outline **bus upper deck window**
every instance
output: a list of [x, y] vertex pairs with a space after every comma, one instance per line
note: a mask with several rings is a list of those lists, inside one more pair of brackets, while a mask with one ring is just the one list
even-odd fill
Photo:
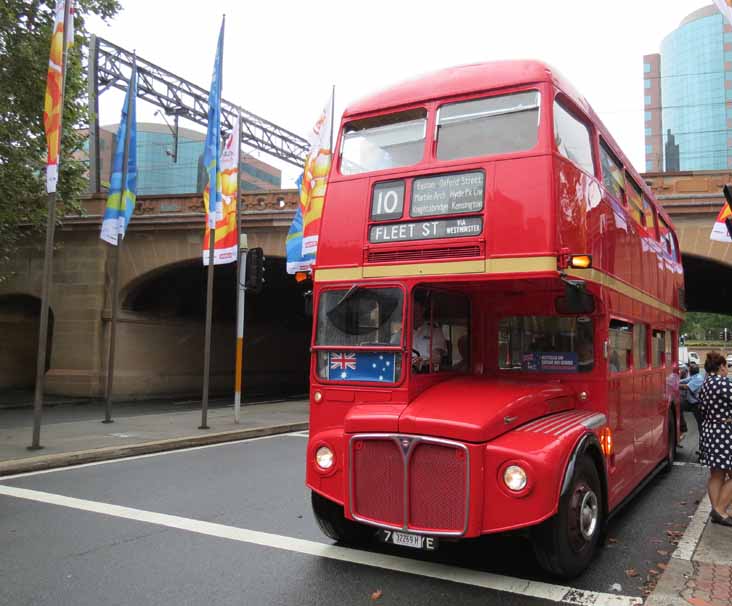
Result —
[[403, 112], [354, 121], [345, 125], [341, 148], [340, 173], [346, 175], [354, 175], [384, 169], [407, 166], [418, 163], [423, 157], [426, 132], [426, 109], [420, 108]]
[[535, 90], [449, 104], [440, 106], [437, 123], [437, 159], [446, 160], [523, 151], [533, 148], [538, 140], [540, 93]]

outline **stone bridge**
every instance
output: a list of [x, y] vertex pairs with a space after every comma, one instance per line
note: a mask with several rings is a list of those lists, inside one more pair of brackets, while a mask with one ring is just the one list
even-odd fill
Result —
[[[203, 338], [206, 272], [202, 265], [203, 209], [200, 195], [140, 197], [120, 256], [120, 311], [117, 336], [117, 367], [114, 386], [116, 396], [148, 398], [163, 394], [200, 396], [203, 359]], [[101, 195], [84, 200], [84, 217], [68, 217], [57, 232], [50, 309], [51, 326], [46, 392], [75, 396], [103, 396], [110, 320], [108, 245], [98, 238], [105, 200]], [[302, 289], [285, 271], [285, 238], [297, 205], [296, 190], [243, 194], [243, 226], [250, 247], [263, 247], [266, 258], [266, 287], [261, 294], [247, 296], [244, 390], [248, 393], [303, 393], [307, 388], [307, 361], [310, 330]], [[11, 266], [13, 276], [0, 286], [0, 388], [28, 388], [34, 384], [42, 268], [42, 249], [26, 247]], [[234, 263], [215, 268], [211, 393], [232, 393], [233, 387], [236, 276]]]
[[[115, 389], [116, 397], [154, 397], [158, 395], [200, 396], [203, 355], [203, 323], [206, 277], [201, 261], [204, 218], [201, 199], [196, 195], [141, 197], [126, 238], [120, 265], [120, 312]], [[93, 197], [84, 200], [85, 216], [67, 219], [57, 233], [51, 306], [52, 327], [48, 360], [47, 392], [78, 396], [103, 396], [111, 305], [107, 295], [109, 279], [107, 247], [98, 237], [105, 198]], [[247, 296], [244, 388], [246, 393], [301, 393], [306, 390], [310, 325], [302, 290], [284, 270], [284, 241], [296, 207], [295, 190], [244, 194], [243, 230], [248, 234], [249, 246], [262, 246], [267, 258], [267, 286], [261, 294]], [[732, 181], [732, 171], [645, 175], [674, 220], [678, 233], [686, 271], [688, 309], [732, 313], [732, 246], [708, 240], [712, 224], [723, 202], [721, 186]], [[0, 389], [32, 387], [35, 373], [42, 253], [38, 247], [23, 249], [12, 266], [13, 276], [0, 286]], [[233, 390], [235, 265], [216, 268], [214, 303], [214, 339], [212, 366], [212, 392], [229, 394]]]

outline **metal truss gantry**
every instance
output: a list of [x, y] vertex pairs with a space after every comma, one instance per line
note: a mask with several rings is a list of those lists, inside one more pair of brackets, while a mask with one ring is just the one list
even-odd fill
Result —
[[[99, 95], [110, 88], [116, 88], [126, 92], [134, 59], [136, 61], [138, 73], [138, 97], [160, 107], [167, 115], [175, 117], [176, 125], [179, 118], [184, 118], [200, 125], [208, 126], [208, 91], [108, 41], [96, 36], [91, 36], [88, 57], [88, 75], [90, 114], [95, 117], [90, 121], [90, 190], [99, 191], [98, 103]], [[222, 128], [230, 132], [235, 117], [240, 113], [242, 122], [242, 143], [269, 155], [299, 167], [303, 166], [309, 147], [307, 140], [226, 100], [222, 100]]]

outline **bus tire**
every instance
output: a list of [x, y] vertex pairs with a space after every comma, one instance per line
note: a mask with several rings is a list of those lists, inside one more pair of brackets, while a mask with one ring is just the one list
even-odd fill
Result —
[[676, 423], [673, 406], [669, 411], [668, 416], [667, 441], [667, 452], [663, 472], [668, 473], [672, 470], [674, 461], [676, 457], [677, 439]]
[[330, 538], [338, 542], [349, 544], [357, 544], [366, 541], [373, 532], [369, 527], [344, 518], [343, 507], [313, 491], [311, 491], [311, 498], [312, 510], [317, 523], [323, 533]]
[[585, 570], [591, 561], [599, 544], [604, 525], [604, 510], [602, 488], [597, 468], [589, 456], [585, 455], [578, 461], [569, 487], [565, 494], [561, 496], [557, 514], [534, 529], [532, 536], [532, 542], [537, 560], [540, 566], [550, 574], [566, 579], [575, 577]]

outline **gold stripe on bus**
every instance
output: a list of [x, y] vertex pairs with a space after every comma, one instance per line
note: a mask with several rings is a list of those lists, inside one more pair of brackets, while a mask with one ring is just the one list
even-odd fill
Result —
[[497, 258], [492, 258], [486, 259], [486, 264], [485, 273], [527, 273], [551, 271], [557, 271], [557, 258], [554, 256], [539, 256], [537, 257]]
[[347, 281], [359, 280], [363, 277], [362, 272], [362, 267], [352, 267], [350, 268], [331, 268], [316, 269], [314, 275], [314, 280], [318, 282]]
[[619, 280], [605, 273], [595, 269], [569, 269], [565, 272], [573, 277], [583, 279], [597, 283], [635, 300], [677, 317], [683, 320], [685, 316], [685, 312], [664, 303], [641, 290]]
[[363, 266], [363, 278], [388, 277], [427, 276], [449, 275], [454, 274], [481, 273], [485, 272], [486, 260], [473, 260], [471, 261], [465, 261], [434, 263], [393, 265], [383, 266]]
[[355, 280], [363, 278], [393, 278], [423, 276], [434, 276], [467, 274], [528, 273], [551, 271], [557, 271], [557, 262], [554, 256], [537, 257], [495, 258], [496, 259], [389, 265], [370, 265], [361, 267], [343, 268], [329, 268], [315, 269], [315, 281], [322, 282]]

